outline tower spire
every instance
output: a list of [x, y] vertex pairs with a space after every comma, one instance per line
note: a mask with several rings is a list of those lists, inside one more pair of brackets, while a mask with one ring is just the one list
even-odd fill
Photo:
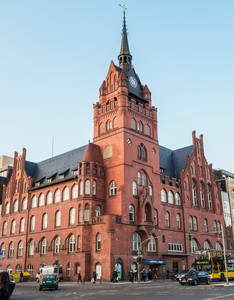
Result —
[[120, 53], [118, 57], [119, 61], [119, 67], [122, 69], [127, 73], [131, 67], [131, 63], [132, 57], [129, 48], [127, 34], [126, 23], [126, 19], [125, 14], [127, 10], [124, 6], [120, 5], [123, 10], [123, 26], [122, 33], [121, 46]]

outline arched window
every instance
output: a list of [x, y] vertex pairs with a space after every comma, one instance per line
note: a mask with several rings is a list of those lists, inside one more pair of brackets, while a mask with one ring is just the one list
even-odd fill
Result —
[[99, 126], [99, 134], [103, 134], [104, 132], [104, 125], [102, 122]]
[[18, 200], [15, 200], [13, 207], [13, 212], [18, 212]]
[[109, 196], [115, 196], [117, 193], [117, 185], [115, 181], [111, 181], [110, 185], [109, 186]]
[[85, 195], [90, 195], [90, 180], [85, 180]]
[[10, 242], [9, 247], [9, 251], [8, 256], [10, 257], [14, 257], [14, 243], [12, 242]]
[[165, 215], [165, 226], [169, 228], [170, 226], [170, 217], [169, 212], [166, 212]]
[[81, 248], [81, 237], [82, 236], [78, 235], [77, 242], [77, 249], [80, 250]]
[[39, 197], [39, 206], [44, 206], [45, 204], [45, 200], [44, 195], [42, 192]]
[[129, 220], [130, 222], [134, 222], [135, 220], [135, 210], [133, 205], [129, 205]]
[[70, 196], [69, 198], [69, 188], [67, 187], [65, 187], [63, 191], [63, 201], [65, 201], [69, 200]]
[[221, 231], [221, 224], [218, 220], [217, 224], [217, 228], [219, 234]]
[[118, 119], [116, 116], [113, 120], [113, 127], [116, 128], [118, 127]]
[[161, 202], [162, 202], [166, 203], [167, 201], [167, 195], [165, 190], [163, 188], [161, 191]]
[[45, 255], [47, 251], [47, 242], [46, 238], [42, 238], [44, 239], [41, 241], [41, 255]]
[[23, 233], [24, 231], [25, 223], [25, 219], [23, 218], [21, 218], [20, 223], [20, 233]]
[[82, 222], [82, 215], [81, 204], [79, 204], [78, 209], [78, 224], [81, 224]]
[[151, 185], [149, 185], [148, 188], [149, 192], [149, 196], [151, 196], [151, 198], [153, 194], [153, 190]]
[[204, 232], [208, 232], [208, 223], [206, 217], [204, 220]]
[[57, 236], [54, 241], [54, 254], [59, 254], [60, 250], [61, 242], [61, 240], [59, 236]]
[[141, 134], [143, 131], [143, 125], [141, 121], [138, 121], [137, 125], [137, 129]]
[[196, 185], [196, 180], [194, 179], [192, 179], [192, 189], [193, 203], [194, 206], [197, 206], [197, 200]]
[[175, 201], [176, 205], [181, 205], [181, 199], [179, 193], [176, 193], [175, 196]]
[[158, 224], [158, 213], [156, 209], [154, 209], [154, 225], [157, 226]]
[[89, 221], [89, 204], [86, 203], [85, 205], [84, 212], [84, 221], [87, 222]]
[[69, 223], [70, 225], [74, 225], [75, 223], [75, 208], [71, 208], [69, 212]]
[[204, 242], [204, 247], [203, 245], [204, 250], [209, 250], [210, 248], [210, 244], [207, 240], [205, 241]]
[[32, 208], [36, 208], [37, 206], [37, 197], [34, 195], [32, 199], [32, 203], [31, 206]]
[[96, 195], [96, 182], [94, 179], [92, 182], [92, 194], [95, 195]]
[[177, 229], [181, 229], [181, 218], [179, 212], [176, 216], [176, 219]]
[[73, 235], [72, 234], [69, 238], [68, 252], [70, 253], [75, 251], [75, 236]]
[[210, 210], [214, 209], [213, 208], [212, 202], [211, 189], [211, 185], [209, 184], [207, 185], [208, 197], [208, 205]]
[[80, 180], [79, 185], [79, 195], [83, 195], [83, 182], [84, 181]]
[[200, 192], [201, 206], [203, 208], [205, 208], [205, 204], [204, 191], [204, 186], [203, 182], [200, 182]]
[[213, 223], [214, 232], [217, 232], [217, 223], [215, 219]]
[[23, 212], [25, 210], [27, 210], [27, 198], [24, 198], [22, 202], [22, 208]]
[[146, 147], [142, 144], [140, 144], [137, 149], [137, 158], [140, 160], [147, 161], [147, 152]]
[[14, 219], [11, 224], [11, 234], [15, 234], [16, 221]]
[[193, 229], [193, 220], [192, 216], [189, 216], [189, 230], [192, 231]]
[[114, 76], [114, 90], [118, 89], [117, 88], [117, 79], [115, 74]]
[[112, 129], [112, 124], [111, 120], [107, 120], [106, 125], [106, 130], [108, 131]]
[[5, 208], [5, 214], [9, 214], [10, 210], [10, 204], [11, 203], [7, 202]]
[[100, 206], [96, 206], [95, 209], [95, 216], [100, 216], [101, 214], [101, 207]]
[[30, 231], [34, 231], [35, 229], [35, 216], [33, 216], [31, 217], [30, 226]]
[[2, 253], [2, 257], [5, 257], [5, 243], [2, 243], [0, 249], [0, 250]]
[[47, 205], [52, 204], [52, 193], [50, 190], [47, 194], [46, 199], [46, 203]]
[[150, 135], [150, 129], [149, 125], [146, 124], [145, 127], [145, 135], [151, 136]]
[[156, 242], [154, 236], [151, 236], [147, 246], [147, 251], [150, 252], [156, 252]]
[[19, 264], [17, 264], [16, 267], [16, 272], [21, 272], [22, 270], [22, 266]]
[[146, 222], [151, 222], [152, 220], [151, 206], [148, 202], [145, 206], [145, 214], [144, 218]]
[[197, 217], [193, 217], [193, 227], [194, 231], [198, 231], [198, 228]]
[[145, 173], [143, 171], [142, 174], [142, 184], [143, 186], [147, 186], [147, 178]]
[[135, 232], [134, 232], [132, 236], [132, 251], [136, 251], [141, 250], [141, 238], [139, 234]]
[[217, 251], [222, 251], [222, 247], [223, 248], [221, 244], [219, 243], [221, 242], [216, 242], [216, 247], [215, 247]]
[[99, 233], [97, 233], [96, 238], [96, 250], [99, 251], [101, 250], [101, 234]]
[[169, 190], [168, 195], [168, 203], [173, 204], [174, 204], [174, 196], [171, 190], [170, 192]]
[[136, 130], [136, 122], [134, 118], [131, 118], [131, 129]]
[[48, 216], [46, 212], [44, 215], [43, 213], [42, 222], [42, 229], [46, 229], [47, 228], [48, 220]]
[[7, 232], [7, 223], [8, 222], [4, 221], [2, 229], [2, 235], [5, 236]]
[[72, 188], [72, 199], [76, 199], [78, 196], [78, 185], [76, 184], [74, 184]]
[[61, 211], [57, 211], [55, 215], [55, 227], [57, 227], [61, 226]]
[[194, 253], [194, 252], [199, 250], [199, 247], [197, 241], [194, 239], [192, 239], [191, 242], [191, 252]]
[[31, 240], [29, 244], [29, 256], [33, 256], [34, 254], [35, 244], [34, 240]]
[[139, 171], [137, 174], [137, 184], [140, 185], [142, 184], [141, 178], [141, 174]]
[[23, 243], [21, 240], [18, 245], [17, 255], [18, 257], [22, 257], [23, 255]]
[[54, 202], [57, 203], [59, 203], [61, 200], [61, 194], [60, 189], [57, 189], [55, 192], [54, 198]]

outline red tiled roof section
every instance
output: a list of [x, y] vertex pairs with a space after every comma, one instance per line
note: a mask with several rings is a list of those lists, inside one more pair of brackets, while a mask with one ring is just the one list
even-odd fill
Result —
[[96, 162], [102, 164], [103, 164], [103, 159], [100, 147], [98, 145], [91, 143], [89, 143], [87, 147], [82, 161], [91, 162], [91, 161]]

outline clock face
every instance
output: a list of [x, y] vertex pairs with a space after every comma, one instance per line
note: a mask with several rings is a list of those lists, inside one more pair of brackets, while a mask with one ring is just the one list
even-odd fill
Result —
[[132, 76], [130, 76], [129, 81], [130, 85], [134, 88], [138, 87], [137, 86], [137, 82], [136, 79]]

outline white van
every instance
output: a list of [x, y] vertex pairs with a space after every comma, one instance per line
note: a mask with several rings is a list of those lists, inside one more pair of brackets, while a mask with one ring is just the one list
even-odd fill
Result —
[[56, 265], [52, 266], [44, 266], [39, 268], [39, 272], [36, 275], [36, 280], [38, 283], [41, 277], [41, 275], [51, 275], [58, 276], [56, 277], [60, 280], [59, 281], [63, 280], [63, 272], [62, 267], [61, 265], [58, 269], [58, 266]]

